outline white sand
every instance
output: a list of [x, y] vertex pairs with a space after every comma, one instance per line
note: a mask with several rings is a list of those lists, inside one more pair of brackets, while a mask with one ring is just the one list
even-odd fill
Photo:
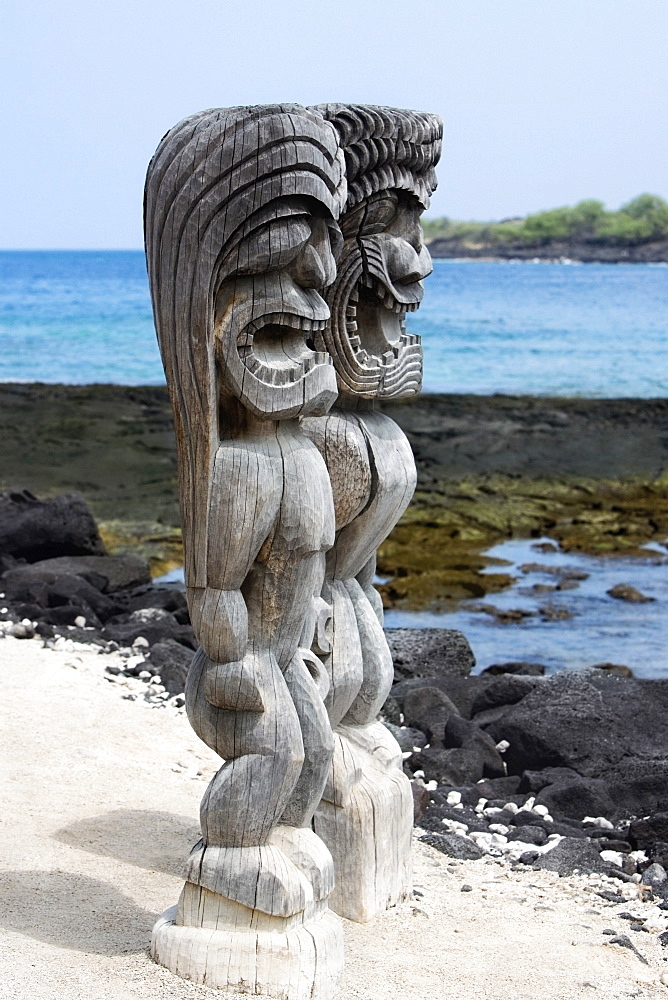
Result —
[[[179, 868], [197, 834], [198, 804], [217, 760], [191, 731], [184, 716], [169, 708], [151, 709], [142, 701], [122, 700], [128, 688], [102, 676], [110, 658], [93, 652], [64, 653], [42, 649], [40, 640], [0, 639], [0, 722], [2, 766], [0, 825], [1, 900], [0, 905], [0, 997], [4, 1000], [115, 1000], [220, 997], [219, 993], [187, 983], [154, 964], [148, 955], [151, 927], [158, 914], [177, 900], [181, 884]], [[347, 963], [341, 998], [421, 1000], [460, 997], [466, 1000], [569, 1000], [582, 997], [668, 997], [660, 978], [668, 969], [668, 949], [661, 949], [654, 934], [635, 933], [614, 912], [634, 906], [607, 906], [584, 878], [560, 879], [550, 873], [516, 872], [493, 861], [454, 863], [426, 846], [415, 843], [415, 886], [425, 894], [363, 926], [346, 923]], [[605, 943], [604, 927], [628, 934], [650, 964], [646, 966], [629, 950]], [[463, 882], [474, 888], [461, 893]]]

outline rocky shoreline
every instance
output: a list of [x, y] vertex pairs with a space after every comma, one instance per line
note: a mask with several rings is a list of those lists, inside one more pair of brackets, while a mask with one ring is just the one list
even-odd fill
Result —
[[[593, 664], [589, 670], [545, 677], [543, 668], [532, 663], [501, 662], [472, 677], [475, 658], [463, 633], [445, 629], [386, 629], [395, 668], [395, 683], [379, 717], [398, 740], [413, 791], [415, 820], [421, 841], [457, 862], [491, 858], [507, 865], [566, 876], [583, 875], [598, 879], [598, 897], [611, 904], [629, 903], [629, 929], [655, 935], [662, 946], [668, 945], [668, 681], [635, 679], [609, 664]], [[183, 712], [185, 679], [196, 645], [182, 588], [153, 585], [148, 564], [138, 554], [106, 555], [92, 514], [77, 494], [41, 501], [28, 492], [14, 490], [0, 495], [0, 638], [38, 642], [57, 652], [101, 652], [100, 670], [127, 700], [143, 700], [149, 707]]]
[[530, 246], [523, 244], [477, 243], [470, 239], [458, 237], [433, 239], [427, 245], [432, 258], [451, 259], [473, 259], [493, 261], [520, 260], [526, 261], [600, 263], [625, 264], [632, 263], [668, 263], [668, 240], [650, 241], [636, 245], [618, 246], [594, 242], [556, 241]]
[[[395, 667], [395, 683], [380, 716], [401, 744], [415, 796], [416, 815], [429, 844], [456, 858], [473, 859], [488, 854], [565, 873], [577, 869], [639, 882], [647, 870], [651, 883], [668, 910], [668, 680], [637, 680], [610, 664], [593, 665], [589, 671], [543, 676], [545, 669], [533, 663], [500, 663], [473, 677], [474, 656], [463, 633], [445, 629], [387, 629]], [[42, 502], [25, 490], [0, 494], [0, 631], [16, 639], [41, 639], [49, 649], [95, 649], [120, 656], [120, 662], [107, 666], [108, 675], [144, 682], [149, 703], [182, 707], [185, 678], [196, 644], [182, 588], [153, 585], [148, 564], [138, 554], [106, 555], [94, 518], [75, 493]]]
[[[419, 486], [411, 506], [380, 551], [379, 572], [393, 581], [382, 588], [386, 607], [436, 610], [507, 587], [512, 580], [500, 565], [496, 573], [481, 573], [492, 564], [483, 551], [503, 538], [551, 536], [565, 549], [594, 553], [635, 553], [646, 541], [663, 541], [668, 533], [668, 400], [594, 400], [523, 397], [424, 394], [407, 404], [386, 404], [383, 409], [404, 428], [416, 456]], [[182, 557], [176, 487], [176, 463], [171, 413], [165, 387], [89, 386], [0, 383], [0, 467], [4, 489], [19, 484], [44, 497], [74, 490], [82, 494], [98, 521], [106, 549], [113, 554], [138, 553], [149, 561], [154, 576], [181, 565]]]

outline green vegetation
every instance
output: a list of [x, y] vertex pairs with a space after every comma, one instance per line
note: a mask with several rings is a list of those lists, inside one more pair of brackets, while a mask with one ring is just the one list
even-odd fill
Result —
[[553, 242], [586, 243], [608, 246], [633, 246], [653, 241], [668, 239], [668, 202], [656, 195], [642, 194], [625, 204], [617, 211], [607, 211], [601, 201], [585, 200], [572, 207], [562, 207], [530, 215], [524, 218], [510, 219], [495, 223], [458, 222], [446, 218], [422, 221], [426, 240], [443, 239], [475, 244], [488, 244], [503, 246], [541, 247]]

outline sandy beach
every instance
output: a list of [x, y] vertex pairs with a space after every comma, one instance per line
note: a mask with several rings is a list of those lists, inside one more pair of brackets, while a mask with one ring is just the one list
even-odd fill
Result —
[[[168, 707], [151, 709], [137, 693], [141, 683], [104, 674], [113, 657], [78, 650], [71, 652], [42, 649], [41, 641], [7, 638], [0, 640], [0, 669], [3, 680], [3, 756], [2, 865], [3, 901], [0, 958], [0, 996], [12, 1000], [29, 996], [39, 1000], [117, 1000], [215, 997], [220, 993], [184, 982], [153, 963], [148, 955], [151, 927], [161, 911], [176, 900], [181, 886], [180, 866], [197, 832], [198, 803], [216, 764], [213, 754], [194, 736], [183, 713]], [[668, 965], [655, 934], [631, 934], [638, 952], [610, 943], [610, 932], [628, 935], [628, 924], [618, 913], [649, 905], [635, 900], [613, 906], [598, 895], [608, 880], [600, 876], [560, 878], [551, 872], [514, 868], [491, 859], [456, 862], [416, 840], [414, 850], [414, 898], [363, 926], [345, 922], [347, 968], [339, 996], [371, 1000], [400, 996], [408, 1000], [464, 996], [479, 1000], [511, 994], [519, 1000], [533, 1000], [548, 982], [550, 997], [568, 1000], [590, 995], [611, 1000], [626, 997], [655, 998], [665, 996]]]

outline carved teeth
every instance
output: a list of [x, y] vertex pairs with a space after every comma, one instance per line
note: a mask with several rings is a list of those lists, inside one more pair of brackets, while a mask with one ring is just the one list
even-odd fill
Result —
[[358, 328], [358, 324], [355, 320], [347, 321], [346, 326], [347, 333], [350, 335], [355, 334]]
[[355, 351], [362, 344], [359, 336], [355, 335], [350, 337], [349, 340], [350, 345], [352, 346]]

